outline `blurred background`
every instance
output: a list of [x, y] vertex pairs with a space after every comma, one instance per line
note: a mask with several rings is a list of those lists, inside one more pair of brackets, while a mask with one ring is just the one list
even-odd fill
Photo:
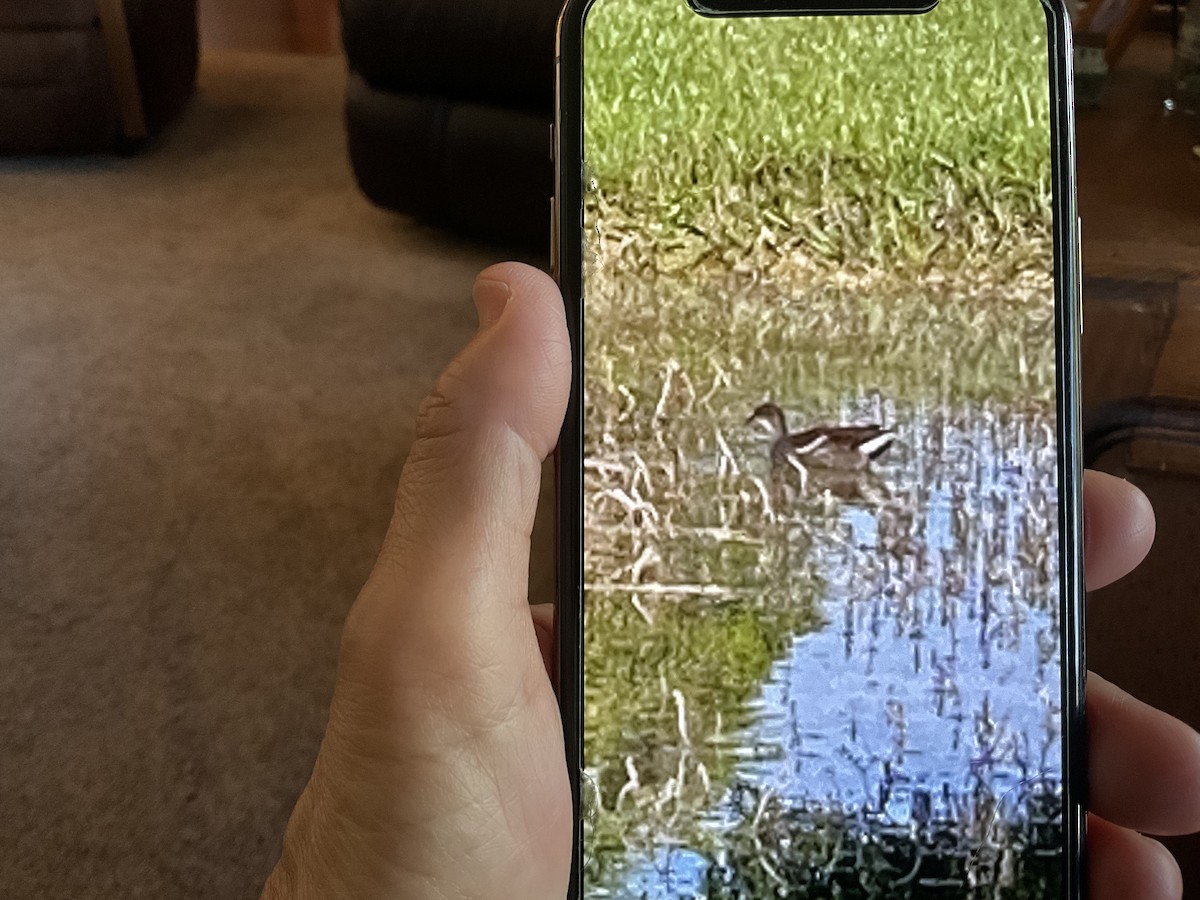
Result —
[[[274, 860], [287, 816], [310, 770], [324, 724], [341, 621], [367, 573], [384, 530], [417, 405], [441, 367], [475, 328], [469, 288], [478, 269], [503, 256], [547, 265], [554, 0], [72, 0], [0, 0], [0, 734], [0, 897], [256, 897]], [[1200, 523], [1200, 9], [1142, 0], [1078, 3], [1079, 177], [1085, 268], [1084, 396], [1088, 450], [1096, 465], [1141, 484], [1159, 509], [1159, 538], [1147, 564], [1128, 580], [1091, 597], [1088, 633], [1091, 667], [1148, 701], [1200, 726], [1195, 555]], [[534, 600], [552, 596], [552, 535], [543, 503], [531, 569]], [[1184, 869], [1189, 897], [1200, 897], [1200, 841], [1169, 839]]]
[[[1188, 560], [1200, 540], [1200, 460], [1196, 444], [1200, 422], [1200, 175], [1200, 105], [1197, 101], [1200, 9], [1191, 5], [1090, 3], [1078, 32], [1078, 186], [1083, 228], [1084, 301], [1083, 386], [1088, 454], [1094, 466], [1132, 480], [1150, 495], [1158, 515], [1158, 537], [1147, 562], [1125, 581], [1096, 593], [1089, 602], [1089, 666], [1144, 699], [1196, 725], [1200, 724], [1200, 696], [1190, 675], [1198, 661], [1196, 635], [1200, 633], [1200, 607], [1196, 602], [1200, 574]], [[1189, 837], [1166, 840], [1184, 870], [1186, 897], [1200, 897], [1200, 841]]]
[[199, 7], [199, 24], [204, 47], [323, 55], [332, 55], [339, 52], [339, 20], [337, 0], [256, 0], [250, 3], [233, 0], [201, 0]]

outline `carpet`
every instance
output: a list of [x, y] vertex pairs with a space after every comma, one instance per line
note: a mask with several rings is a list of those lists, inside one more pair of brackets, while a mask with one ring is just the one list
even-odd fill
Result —
[[[341, 623], [372, 563], [386, 525], [417, 406], [439, 370], [476, 328], [469, 292], [475, 272], [503, 254], [457, 242], [369, 206], [353, 186], [340, 121], [344, 64], [336, 60], [227, 53], [205, 57], [198, 95], [178, 124], [144, 153], [132, 158], [0, 160], [0, 759], [0, 898], [256, 898], [276, 855], [288, 814], [309, 773], [325, 722]], [[548, 517], [539, 519], [538, 599], [549, 592]]]

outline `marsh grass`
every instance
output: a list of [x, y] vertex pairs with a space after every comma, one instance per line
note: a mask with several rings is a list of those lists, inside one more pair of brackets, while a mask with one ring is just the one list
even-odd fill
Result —
[[[916, 390], [894, 399], [863, 391], [861, 371], [826, 368], [820, 390], [790, 389], [831, 418], [879, 417], [900, 429], [904, 477], [869, 506], [879, 532], [874, 543], [860, 547], [844, 529], [839, 501], [815, 492], [775, 503], [763, 450], [741, 426], [756, 397], [740, 380], [766, 361], [730, 358], [728, 374], [705, 382], [672, 356], [652, 370], [655, 332], [634, 327], [625, 334], [622, 355], [642, 353], [643, 381], [618, 382], [619, 361], [589, 370], [585, 472], [585, 762], [595, 790], [587, 869], [590, 885], [618, 877], [629, 858], [671, 843], [722, 858], [708, 815], [729, 790], [746, 755], [773, 750], [747, 744], [746, 729], [762, 713], [755, 700], [769, 671], [801, 635], [841, 625], [850, 641], [883, 631], [926, 632], [930, 590], [937, 592], [936, 613], [1015, 640], [1025, 626], [1026, 608], [1054, 611], [1053, 524], [1053, 413], [1046, 387], [1004, 404], [988, 396], [986, 371], [978, 377], [983, 400], [970, 399], [971, 379], [953, 377], [957, 359], [944, 356], [914, 382]], [[1002, 748], [1026, 771], [1039, 751], [981, 711], [974, 715], [989, 731], [978, 740]], [[933, 488], [940, 485], [954, 509], [942, 547], [930, 544], [922, 526]], [[1044, 485], [1035, 495], [1008, 496], [993, 469], [1017, 464], [1030, 484]], [[912, 639], [912, 651], [925, 671], [952, 650], [935, 639]], [[825, 601], [835, 590], [847, 597], [845, 624], [830, 622]], [[1026, 370], [1031, 385], [1050, 376], [1031, 365]], [[741, 347], [728, 329], [725, 346]], [[748, 892], [714, 896], [770, 896]]]
[[[838, 504], [815, 492], [780, 504], [770, 484], [764, 449], [743, 425], [750, 410], [768, 396], [783, 402], [798, 428], [806, 422], [872, 420], [901, 429], [906, 454], [929, 459], [929, 479], [948, 449], [938, 442], [949, 428], [970, 434], [977, 447], [1004, 441], [1002, 419], [1015, 414], [1053, 423], [1053, 324], [1047, 312], [1048, 278], [1031, 271], [1005, 287], [943, 286], [929, 292], [881, 284], [872, 292], [832, 281], [797, 294], [763, 278], [735, 274], [702, 286], [687, 278], [610, 278], [593, 281], [586, 332], [584, 513], [585, 517], [585, 764], [595, 786], [594, 817], [589, 825], [587, 872], [589, 885], [619, 878], [627, 859], [668, 844], [716, 851], [706, 815], [729, 788], [745, 750], [732, 738], [756, 716], [753, 702], [766, 676], [797, 636], [828, 625], [822, 605], [830, 538], [839, 532]], [[902, 568], [913, 555], [913, 512], [924, 502], [923, 495], [879, 510], [895, 555], [861, 552], [849, 562], [861, 590], [876, 597], [886, 586], [915, 587]], [[969, 514], [956, 520], [956, 540], [980, 549], [971, 566], [1008, 551]], [[913, 610], [901, 597], [887, 618], [901, 628]], [[980, 473], [948, 471], [943, 478], [981, 478]], [[979, 505], [970, 492], [959, 499], [967, 512]], [[1046, 444], [1044, 424], [1028, 442]]]
[[[852, 900], [931, 898], [962, 900], [1040, 900], [1061, 893], [1061, 804], [1056, 783], [1032, 785], [1013, 801], [1022, 809], [1018, 819], [995, 819], [1000, 800], [983, 785], [953, 797], [917, 796], [921, 814], [909, 825], [892, 824], [877, 811], [845, 811], [820, 807], [798, 808], [751, 787], [738, 785], [735, 789], [749, 812], [726, 836], [705, 875], [705, 900], [753, 900], [830, 897]], [[939, 804], [945, 811], [933, 813]]]
[[[907, 744], [905, 709], [889, 710], [895, 743], [841, 747], [837, 752], [858, 756], [875, 801], [860, 807], [789, 801], [743, 780], [784, 749], [753, 735], [757, 719], [781, 714], [758, 697], [773, 667], [803, 636], [830, 629], [845, 634], [847, 659], [889, 652], [887, 634], [904, 635], [917, 686], [926, 683], [941, 658], [962, 652], [936, 632], [949, 621], [957, 642], [1007, 646], [1027, 639], [1029, 609], [1041, 610], [1056, 625], [1054, 597], [1052, 410], [1010, 411], [989, 401], [936, 406], [919, 413], [904, 403], [892, 411], [902, 424], [904, 471], [920, 471], [866, 506], [877, 531], [868, 544], [846, 529], [838, 501], [800, 494], [786, 507], [772, 508], [761, 490], [762, 450], [712, 423], [735, 418], [735, 407], [717, 415], [692, 395], [677, 367], [668, 366], [642, 412], [611, 410], [613, 431], [603, 435], [585, 470], [589, 538], [585, 572], [586, 762], [594, 790], [585, 872], [596, 896], [635, 897], [619, 887], [632, 860], [651, 859], [670, 846], [707, 860], [703, 896], [720, 900], [790, 897], [959, 897], [1023, 900], [1048, 894], [1058, 874], [1059, 822], [1047, 776], [1058, 734], [1050, 717], [1040, 738], [992, 715], [987, 704], [964, 711], [976, 787], [924, 784], [924, 801], [901, 779], [875, 777], [923, 748]], [[931, 533], [928, 519], [933, 490], [950, 491], [951, 517]], [[1017, 799], [992, 795], [992, 771], [1027, 786]], [[1034, 490], [1010, 495], [1002, 473], [1015, 465]], [[888, 821], [896, 793], [908, 791], [909, 822]], [[674, 407], [673, 426], [641, 432], [637, 424], [651, 422]], [[937, 702], [951, 703], [960, 690], [951, 678]], [[845, 620], [829, 618], [832, 608], [845, 609]], [[1053, 656], [1042, 661], [1053, 678]]]
[[[584, 652], [586, 660], [585, 763], [593, 792], [586, 867], [590, 885], [611, 878], [628, 851], [646, 851], [666, 840], [685, 845], [701, 841], [703, 812], [726, 790], [736, 757], [726, 742], [752, 718], [749, 702], [795, 635], [818, 625], [817, 582], [803, 552], [812, 526], [778, 518], [763, 479], [747, 470], [713, 419], [697, 414], [625, 444], [658, 407], [663, 416], [678, 398], [679, 368], [667, 366], [656, 402], [641, 412], [609, 408], [613, 427], [588, 454], [585, 470], [585, 581]], [[620, 385], [613, 386], [612, 398], [632, 396]]]
[[585, 410], [589, 451], [602, 452], [598, 439], [631, 448], [666, 438], [665, 453], [715, 453], [715, 428], [737, 429], [751, 408], [770, 397], [811, 423], [844, 415], [844, 403], [876, 397], [895, 402], [938, 404], [974, 400], [1044, 407], [1053, 395], [1055, 374], [1054, 318], [1049, 277], [1031, 272], [1001, 288], [960, 290], [961, 286], [902, 290], [829, 285], [798, 291], [763, 281], [697, 284], [690, 279], [598, 279], [588, 297], [589, 317], [584, 336], [586, 357]]
[[786, 649], [790, 636], [812, 624], [812, 609], [801, 606], [773, 611], [731, 603], [666, 600], [652, 603], [653, 621], [648, 622], [622, 597], [592, 598], [585, 628], [589, 656], [586, 736], [594, 815], [588, 824], [588, 880], [599, 883], [619, 870], [629, 852], [650, 852], [665, 840], [686, 846], [703, 842], [703, 813], [726, 791], [736, 757], [726, 745], [728, 734], [744, 728], [751, 717], [746, 706], [773, 663]]

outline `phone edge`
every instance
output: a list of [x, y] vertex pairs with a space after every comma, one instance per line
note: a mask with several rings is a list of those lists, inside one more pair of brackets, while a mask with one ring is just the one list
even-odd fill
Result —
[[[1075, 110], [1071, 18], [1064, 0], [1040, 0], [1047, 18], [1051, 129], [1058, 465], [1059, 473], [1059, 560], [1062, 636], [1063, 759], [1064, 891], [1068, 900], [1085, 900], [1087, 893], [1086, 807], [1087, 803], [1085, 600], [1083, 577], [1083, 479], [1079, 363], [1083, 316], [1082, 303], [1081, 226], [1077, 201]], [[554, 112], [551, 136], [553, 179], [551, 272], [563, 295], [572, 351], [572, 384], [564, 423], [555, 452], [556, 510], [556, 677], [574, 810], [571, 873], [568, 900], [577, 900], [582, 882], [582, 826], [587, 813], [582, 808], [583, 627], [581, 614], [583, 546], [582, 521], [582, 374], [583, 100], [581, 69], [563, 69], [564, 45], [582, 55], [582, 29], [588, 11], [596, 0], [566, 0], [556, 28], [554, 63]], [[579, 170], [569, 178], [563, 161], [579, 160]], [[568, 210], [577, 210], [580, 221], [571, 222]]]

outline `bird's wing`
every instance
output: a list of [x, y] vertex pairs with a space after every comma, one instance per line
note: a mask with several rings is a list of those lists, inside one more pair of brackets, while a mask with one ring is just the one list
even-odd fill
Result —
[[792, 435], [788, 439], [788, 455], [803, 455], [811, 453], [816, 449], [829, 441], [829, 433], [821, 429], [812, 429]]
[[877, 434], [859, 443], [858, 447], [862, 453], [866, 454], [869, 458], [873, 459], [885, 451], [893, 442], [896, 436], [893, 432], [881, 430]]
[[831, 442], [844, 447], [854, 447], [883, 433], [884, 429], [878, 425], [850, 425], [846, 426], [833, 426], [820, 430]]

